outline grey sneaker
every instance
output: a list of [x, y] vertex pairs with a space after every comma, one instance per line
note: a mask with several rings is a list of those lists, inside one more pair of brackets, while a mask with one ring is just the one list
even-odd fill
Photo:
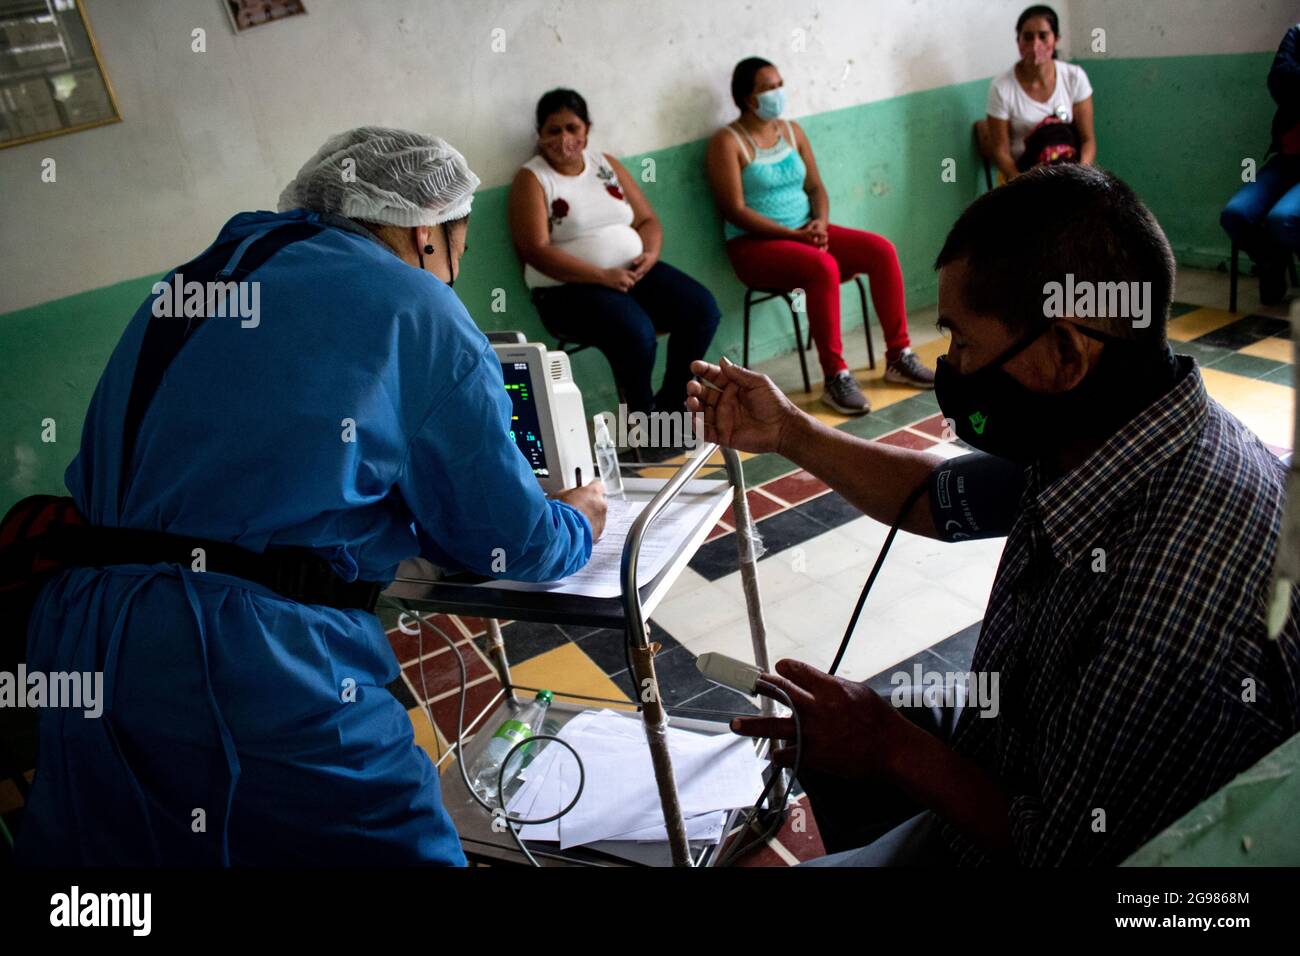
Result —
[[906, 385], [922, 389], [932, 389], [934, 385], [934, 372], [923, 365], [921, 361], [910, 348], [905, 348], [897, 360], [888, 363], [883, 379], [888, 382]]
[[871, 408], [870, 403], [849, 370], [845, 369], [826, 381], [821, 398], [822, 402], [841, 414], [850, 415], [859, 415], [868, 413]]

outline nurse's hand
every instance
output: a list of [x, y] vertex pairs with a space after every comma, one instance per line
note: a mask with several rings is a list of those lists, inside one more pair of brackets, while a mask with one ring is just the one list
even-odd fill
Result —
[[692, 363], [691, 370], [698, 377], [712, 383], [714, 389], [695, 381], [687, 383], [687, 408], [691, 413], [703, 412], [705, 439], [742, 451], [760, 453], [780, 450], [786, 435], [794, 432], [797, 423], [803, 414], [768, 377], [733, 364], [724, 357], [720, 367], [699, 360]]
[[568, 489], [555, 495], [555, 498], [575, 508], [586, 517], [591, 527], [593, 541], [598, 540], [603, 533], [605, 522], [607, 506], [604, 484], [598, 478], [584, 486]]
[[601, 284], [622, 292], [628, 292], [640, 277], [632, 270], [615, 267], [601, 270]]

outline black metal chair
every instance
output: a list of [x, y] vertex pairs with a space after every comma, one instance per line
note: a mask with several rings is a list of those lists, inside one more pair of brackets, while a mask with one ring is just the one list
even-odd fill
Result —
[[[744, 317], [742, 351], [742, 365], [749, 366], [750, 319], [752, 306], [778, 298], [782, 298], [790, 309], [801, 368], [805, 392], [811, 391], [805, 353], [806, 347], [811, 344], [811, 328], [806, 343], [801, 330], [799, 318], [788, 290], [747, 288], [744, 299]], [[864, 321], [863, 325], [869, 357], [869, 368], [875, 369], [876, 363], [870, 325], [870, 314], [865, 285], [860, 274], [853, 277], [859, 293]]]
[[[573, 342], [561, 338], [556, 341], [556, 349], [562, 351], [571, 356], [593, 347], [590, 343]], [[615, 375], [616, 392], [620, 404], [626, 405], [626, 397], [624, 388]], [[635, 459], [640, 464], [643, 460], [641, 450], [638, 446], [630, 448]]]
[[[1239, 246], [1234, 242], [1231, 246], [1229, 275], [1230, 281], [1229, 312], [1235, 313], [1237, 309], [1239, 266]], [[1300, 284], [1297, 279], [1294, 255], [1288, 250], [1287, 257], [1287, 266], [1289, 282], [1293, 286]]]

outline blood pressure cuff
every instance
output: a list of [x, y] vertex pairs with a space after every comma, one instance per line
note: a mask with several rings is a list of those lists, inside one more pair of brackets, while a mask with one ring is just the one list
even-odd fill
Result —
[[933, 521], [941, 539], [951, 542], [1007, 536], [1018, 512], [1025, 481], [1022, 466], [1008, 460], [978, 452], [948, 460], [934, 469], [929, 480], [929, 499]]

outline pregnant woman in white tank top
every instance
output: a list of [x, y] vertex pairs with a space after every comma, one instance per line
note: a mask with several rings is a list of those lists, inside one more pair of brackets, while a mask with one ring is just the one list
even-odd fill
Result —
[[[585, 100], [573, 90], [557, 89], [542, 96], [537, 108], [538, 151], [515, 175], [509, 201], [511, 233], [540, 317], [548, 332], [566, 341], [594, 345], [606, 355], [629, 411], [683, 411], [691, 361], [704, 357], [721, 314], [712, 295], [700, 283], [659, 259], [663, 236], [661, 225], [637, 183], [618, 160], [588, 144], [591, 124]], [[662, 385], [656, 394], [651, 383], [658, 333], [669, 333], [667, 361]]]

